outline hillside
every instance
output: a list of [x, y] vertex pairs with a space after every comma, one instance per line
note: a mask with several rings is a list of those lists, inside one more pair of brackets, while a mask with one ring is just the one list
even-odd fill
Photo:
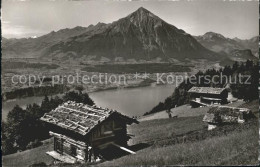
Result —
[[[259, 98], [258, 90], [258, 82], [259, 69], [258, 62], [250, 61], [252, 60], [247, 60], [246, 63], [241, 63], [236, 62], [231, 66], [226, 66], [217, 70], [213, 68], [207, 70], [203, 72], [199, 71], [199, 72], [195, 74], [196, 77], [192, 83], [189, 78], [182, 82], [179, 86], [175, 88], [172, 94], [163, 101], [160, 102], [149, 111], [148, 111], [143, 115], [147, 115], [162, 111], [163, 110], [174, 108], [177, 106], [183, 105], [189, 103], [190, 95], [188, 92], [193, 86], [200, 87], [210, 87], [223, 88], [229, 85], [231, 95], [235, 98], [242, 99], [245, 101], [251, 101]], [[250, 76], [248, 84], [245, 82], [245, 79], [241, 78], [241, 82], [230, 82], [235, 78], [239, 77], [239, 75], [248, 75]], [[214, 81], [212, 80], [213, 76], [219, 76], [220, 79]], [[223, 75], [230, 76], [230, 79], [221, 78]], [[211, 77], [207, 83], [205, 76], [209, 76]], [[203, 79], [198, 79], [201, 77]]]
[[[226, 37], [221, 34], [213, 32], [208, 32], [203, 35], [199, 36], [194, 36], [195, 39], [205, 47], [210, 50], [220, 53], [228, 55], [232, 60], [237, 61], [243, 61], [247, 59], [255, 60], [258, 56], [258, 36], [252, 38], [247, 40], [243, 40], [238, 38], [231, 39]], [[239, 52], [240, 55], [237, 59], [233, 52]]]
[[141, 164], [144, 165], [190, 165], [195, 166], [209, 165], [207, 166], [216, 165], [218, 166], [223, 165], [257, 165], [258, 163], [257, 159], [258, 151], [258, 144], [257, 142], [258, 138], [255, 134], [258, 132], [256, 128], [254, 129], [246, 128], [248, 129], [244, 129], [232, 132], [228, 132], [228, 135], [223, 135], [224, 133], [214, 136], [210, 137], [206, 139], [192, 142], [183, 143], [167, 146], [164, 144], [158, 146], [152, 147], [138, 151], [136, 155], [130, 155], [111, 161], [100, 164], [100, 166], [114, 166], [116, 165], [121, 166], [126, 165], [133, 166]]
[[[171, 109], [171, 114], [173, 118], [175, 116], [180, 117], [191, 117], [203, 115], [208, 111], [210, 107], [194, 108], [190, 108], [192, 107], [188, 104], [187, 104], [174, 108]], [[152, 114], [150, 114], [146, 116], [143, 116], [137, 120], [141, 121], [146, 121], [156, 119], [164, 119], [169, 117], [167, 112], [165, 111], [167, 110], [165, 110]], [[245, 103], [242, 101], [236, 101], [236, 102], [228, 104], [227, 104], [228, 106], [237, 107]], [[248, 105], [247, 107], [249, 107]]]
[[243, 48], [243, 45], [242, 45], [238, 42], [235, 40], [228, 38], [227, 38], [222, 35], [218, 33], [212, 32], [208, 32], [203, 35], [199, 36], [195, 36], [195, 37], [197, 40], [199, 42], [205, 47], [213, 51], [218, 52], [220, 52], [231, 53], [229, 52], [235, 49], [239, 49]]
[[39, 163], [43, 162], [47, 164], [51, 164], [53, 161], [53, 159], [45, 153], [49, 150], [52, 150], [53, 148], [53, 139], [49, 139], [45, 141], [42, 146], [32, 149], [17, 153], [8, 155], [2, 157], [2, 166], [5, 167], [14, 167], [18, 166], [23, 167], [27, 167], [35, 163]]
[[[129, 148], [137, 153], [136, 155], [126, 155], [122, 157], [99, 164], [100, 166], [135, 165], [167, 165], [171, 164], [180, 165], [200, 165], [204, 164], [213, 165], [213, 164], [218, 165], [257, 164], [258, 136], [254, 134], [258, 132], [258, 127], [256, 119], [244, 124], [235, 125], [223, 127], [212, 131], [207, 131], [207, 126], [202, 120], [206, 107], [195, 110], [190, 110], [186, 111], [187, 117], [183, 117], [170, 119], [166, 118], [156, 119], [152, 119], [148, 121], [142, 121], [137, 125], [132, 125], [128, 127], [128, 133], [133, 135], [131, 140], [129, 142]], [[3, 157], [3, 166], [11, 166], [19, 164], [21, 166], [25, 166], [30, 164], [43, 162], [50, 165], [53, 161], [44, 153], [53, 149], [52, 140], [48, 140], [44, 145], [37, 148], [14, 154]], [[229, 105], [235, 106], [248, 107], [255, 113], [258, 114], [258, 100], [248, 103], [237, 102]], [[181, 106], [174, 109], [184, 110], [185, 106]], [[200, 112], [196, 116], [191, 114], [193, 112]], [[84, 165], [76, 164], [72, 166], [86, 166]]]
[[240, 43], [243, 47], [251, 50], [254, 55], [254, 56], [258, 57], [258, 54], [257, 54], [259, 51], [258, 45], [259, 41], [259, 36], [254, 36], [256, 37], [252, 37], [251, 39], [246, 40], [242, 40], [238, 38], [234, 38], [233, 40], [235, 40]]
[[106, 24], [100, 23], [96, 25], [95, 26], [91, 25], [87, 27], [82, 27], [78, 26], [71, 29], [65, 28], [67, 29], [62, 29], [58, 31], [53, 31], [45, 35], [35, 38], [28, 38], [14, 39], [16, 38], [9, 39], [3, 38], [2, 43], [2, 50], [3, 58], [37, 58], [41, 56], [48, 48], [62, 41], [64, 41], [71, 37], [73, 37], [79, 35], [83, 33], [97, 31]]
[[258, 57], [254, 56], [251, 50], [249, 49], [245, 49], [243, 50], [239, 49], [236, 49], [232, 50], [229, 54], [229, 58], [233, 60], [233, 61], [242, 62], [246, 62], [247, 60], [251, 60], [256, 62], [260, 59]]
[[37, 38], [21, 39], [3, 39], [3, 54], [5, 58], [16, 57], [30, 57], [46, 59], [50, 58], [59, 60], [66, 59], [70, 59], [116, 62], [127, 61], [151, 61], [174, 62], [204, 59], [212, 61], [217, 61], [226, 60], [226, 56], [222, 56], [205, 48], [189, 34], [182, 30], [172, 25], [167, 23], [151, 12], [141, 7], [136, 11], [129, 15], [110, 24], [100, 23], [94, 26], [92, 25], [86, 28], [82, 27], [76, 27], [72, 29], [66, 29], [51, 33]]
[[[128, 155], [112, 161], [108, 161], [100, 164], [100, 166], [112, 166], [116, 165], [123, 166], [128, 165], [132, 166], [141, 164], [144, 165], [236, 165], [249, 164], [254, 165], [258, 163], [257, 157], [258, 155], [258, 135], [254, 135], [258, 132], [258, 120], [256, 119], [250, 121], [244, 124], [236, 125], [229, 125], [210, 131], [205, 130], [206, 124], [202, 120], [204, 114], [202, 110], [201, 115], [169, 119], [166, 118], [140, 122], [140, 125], [135, 125], [131, 126], [129, 132], [136, 134], [133, 138], [132, 144], [144, 143], [148, 143], [152, 146], [138, 151], [136, 155]], [[249, 107], [258, 116], [258, 101], [256, 100], [249, 103], [236, 102], [228, 105], [240, 107]], [[190, 113], [194, 112], [196, 110], [190, 110]], [[181, 108], [180, 109], [186, 106], [181, 106], [177, 108]], [[197, 109], [204, 109], [207, 107]]]

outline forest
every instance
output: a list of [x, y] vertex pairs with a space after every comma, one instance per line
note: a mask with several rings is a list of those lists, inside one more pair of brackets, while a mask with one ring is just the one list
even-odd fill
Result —
[[[185, 80], [177, 87], [175, 89], [171, 96], [167, 97], [164, 102], [161, 102], [157, 105], [150, 111], [146, 112], [144, 115], [152, 114], [160, 111], [167, 110], [182, 105], [189, 103], [189, 94], [187, 93], [190, 88], [194, 86], [203, 87], [216, 87], [221, 88], [225, 87], [231, 92], [233, 96], [237, 98], [242, 99], [247, 102], [253, 100], [258, 99], [259, 95], [258, 92], [259, 74], [258, 69], [259, 71], [259, 65], [248, 59], [245, 63], [240, 63], [236, 62], [231, 66], [226, 66], [218, 70], [214, 69], [209, 69], [204, 72], [199, 71], [194, 77], [195, 81], [193, 79], [192, 82], [189, 78]], [[240, 77], [241, 82], [239, 82], [239, 76], [246, 76], [244, 77]], [[217, 75], [219, 77], [213, 77]], [[228, 77], [222, 77], [226, 75]]]
[[[58, 84], [57, 84], [53, 86], [50, 85], [42, 86], [29, 87], [16, 89], [8, 92], [4, 92], [2, 95], [2, 99], [4, 100], [8, 100], [12, 99], [28, 97], [37, 96], [43, 96], [48, 94], [49, 95], [62, 93], [68, 91], [69, 89], [66, 85]], [[45, 78], [48, 79], [50, 78]], [[46, 80], [49, 81], [51, 80]]]

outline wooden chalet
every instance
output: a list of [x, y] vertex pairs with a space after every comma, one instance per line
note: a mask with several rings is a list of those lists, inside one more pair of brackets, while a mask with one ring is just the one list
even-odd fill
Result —
[[50, 135], [54, 136], [54, 151], [46, 152], [55, 159], [61, 161], [69, 163], [73, 163], [77, 161], [92, 162], [99, 158], [100, 152], [105, 148], [110, 145], [114, 145], [119, 146], [126, 149], [127, 143], [130, 137], [127, 134], [127, 124], [138, 123], [138, 121], [123, 115], [118, 112], [114, 110], [104, 109], [99, 107], [86, 105], [79, 103], [68, 101], [59, 106], [54, 110], [51, 111], [40, 118], [42, 121], [46, 122], [46, 124], [50, 130]]
[[203, 87], [192, 87], [188, 92], [190, 95], [190, 103], [192, 107], [206, 106], [216, 104], [225, 104], [227, 103], [228, 91], [224, 88]]
[[225, 106], [213, 106], [215, 107], [211, 107], [207, 113], [205, 115], [203, 119], [203, 121], [208, 123], [208, 130], [211, 130], [221, 125], [237, 123], [243, 123], [249, 119], [255, 117], [251, 111], [252, 110], [250, 110], [246, 108], [240, 108]]

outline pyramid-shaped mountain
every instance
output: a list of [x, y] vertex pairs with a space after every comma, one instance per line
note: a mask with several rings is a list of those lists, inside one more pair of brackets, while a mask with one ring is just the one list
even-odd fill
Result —
[[[190, 35], [172, 25], [167, 23], [146, 9], [141, 7], [138, 10], [123, 18], [110, 24], [100, 23], [94, 26], [89, 26], [88, 28], [82, 29], [80, 33], [72, 33], [76, 36], [69, 35], [68, 38], [61, 38], [61, 40], [56, 40], [40, 51], [35, 50], [38, 56], [43, 58], [54, 57], [61, 58], [65, 56], [73, 56], [73, 58], [87, 57], [91, 57], [98, 61], [105, 58], [110, 61], [147, 60], [175, 61], [197, 59], [219, 60], [219, 55], [205, 48]], [[55, 34], [50, 35], [55, 37]], [[31, 40], [37, 40], [37, 38]]]

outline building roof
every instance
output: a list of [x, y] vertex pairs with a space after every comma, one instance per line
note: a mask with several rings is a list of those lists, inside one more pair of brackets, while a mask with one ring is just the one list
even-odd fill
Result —
[[121, 114], [115, 110], [105, 109], [100, 107], [94, 106], [85, 105], [81, 103], [77, 103], [70, 101], [64, 103], [48, 113], [45, 113], [43, 117], [39, 119], [43, 121], [51, 124], [56, 125], [62, 128], [73, 131], [82, 135], [85, 135], [89, 133], [93, 128], [101, 123], [105, 120], [113, 115], [126, 122], [127, 124], [138, 123], [138, 121], [136, 120]]
[[226, 89], [224, 88], [220, 88], [206, 87], [193, 87], [187, 92], [192, 93], [196, 93], [211, 94], [220, 94]]
[[239, 117], [242, 116], [241, 120], [242, 119], [244, 114], [248, 115], [252, 114], [251, 110], [250, 110], [246, 108], [240, 108], [225, 106], [213, 106], [215, 107], [211, 107], [209, 110], [205, 115], [203, 119], [203, 121], [210, 123], [228, 123], [237, 122]]

